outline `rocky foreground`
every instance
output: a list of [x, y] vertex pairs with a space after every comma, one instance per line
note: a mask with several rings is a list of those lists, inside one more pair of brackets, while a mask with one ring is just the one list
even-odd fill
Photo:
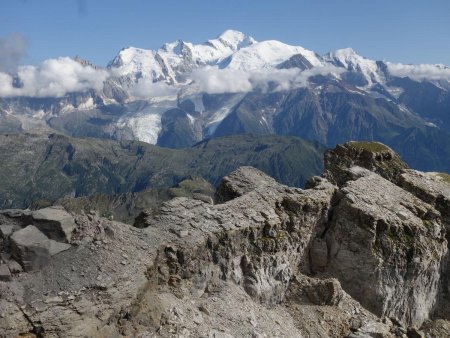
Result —
[[450, 185], [448, 175], [410, 170], [393, 151], [378, 143], [350, 142], [326, 153], [324, 176], [311, 178], [305, 190], [283, 186], [256, 169], [243, 167], [224, 178], [216, 193], [214, 204], [206, 198], [176, 198], [141, 217], [139, 228], [101, 218], [95, 213], [73, 215], [58, 206], [36, 211], [6, 209], [0, 213], [1, 256], [0, 275], [0, 335], [6, 337], [221, 337], [450, 337], [450, 268], [448, 261], [448, 240], [450, 236]]

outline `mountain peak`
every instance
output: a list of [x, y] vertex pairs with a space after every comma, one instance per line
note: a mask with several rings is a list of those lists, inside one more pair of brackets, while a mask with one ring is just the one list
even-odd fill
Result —
[[216, 37], [219, 39], [227, 40], [230, 39], [242, 39], [246, 37], [246, 35], [242, 32], [237, 30], [229, 29], [227, 30], [226, 30], [218, 36]]
[[225, 31], [216, 38], [216, 39], [220, 41], [225, 45], [232, 48], [232, 49], [236, 50], [242, 47], [244, 47], [253, 44], [257, 42], [253, 37], [245, 35], [245, 34], [239, 31], [230, 29]]
[[348, 59], [357, 56], [359, 56], [355, 51], [353, 48], [344, 48], [342, 49], [338, 49], [332, 52], [328, 53], [329, 56], [339, 59]]

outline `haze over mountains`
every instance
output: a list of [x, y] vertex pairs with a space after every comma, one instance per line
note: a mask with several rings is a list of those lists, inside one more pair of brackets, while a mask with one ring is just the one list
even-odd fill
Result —
[[197, 45], [179, 40], [165, 45], [155, 51], [129, 47], [122, 49], [104, 69], [79, 58], [61, 58], [48, 60], [37, 66], [20, 66], [15, 73], [0, 73], [0, 133], [11, 133], [42, 127], [54, 129], [72, 136], [136, 140], [173, 148], [189, 147], [206, 138], [239, 134], [273, 134], [295, 136], [319, 142], [329, 147], [351, 140], [374, 140], [383, 142], [396, 149], [411, 166], [423, 170], [450, 171], [450, 68], [443, 65], [406, 65], [368, 59], [359, 55], [353, 49], [342, 49], [321, 56], [300, 46], [291, 46], [278, 41], [258, 41], [240, 32], [229, 30], [216, 38]]

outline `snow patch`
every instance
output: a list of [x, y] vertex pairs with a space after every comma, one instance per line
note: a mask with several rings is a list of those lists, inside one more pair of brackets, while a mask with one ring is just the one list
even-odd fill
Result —
[[194, 125], [195, 121], [195, 119], [192, 115], [188, 114], [187, 115], [189, 119], [191, 124]]
[[439, 127], [435, 124], [431, 122], [426, 122], [425, 124], [426, 126], [438, 128]]
[[45, 111], [41, 109], [39, 110], [31, 116], [35, 119], [43, 119], [46, 115]]
[[389, 93], [391, 95], [395, 98], [398, 99], [404, 91], [402, 88], [398, 87], [385, 87], [385, 88]]
[[253, 44], [236, 52], [227, 60], [226, 60], [219, 65], [220, 68], [224, 68], [247, 71], [252, 70], [271, 69], [282, 62], [287, 60], [294, 55], [299, 54], [303, 55], [313, 66], [321, 66], [322, 62], [319, 60], [314, 52], [304, 49], [303, 47], [291, 46], [275, 40], [270, 40]]

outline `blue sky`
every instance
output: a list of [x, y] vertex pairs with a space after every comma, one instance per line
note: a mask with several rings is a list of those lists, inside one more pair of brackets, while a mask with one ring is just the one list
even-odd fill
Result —
[[450, 65], [450, 0], [295, 0], [220, 0], [164, 0], [160, 1], [130, 0], [115, 1], [97, 0], [0, 0], [0, 39], [14, 32], [24, 35], [27, 42], [27, 55], [21, 62], [34, 64], [51, 57], [79, 55], [100, 65], [106, 65], [122, 47], [133, 46], [144, 48], [157, 48], [165, 42], [181, 39], [198, 43], [214, 37], [229, 28], [240, 30], [258, 40], [275, 39], [314, 50], [320, 54], [339, 48], [352, 47], [360, 54], [375, 59], [407, 63], [442, 63]]

